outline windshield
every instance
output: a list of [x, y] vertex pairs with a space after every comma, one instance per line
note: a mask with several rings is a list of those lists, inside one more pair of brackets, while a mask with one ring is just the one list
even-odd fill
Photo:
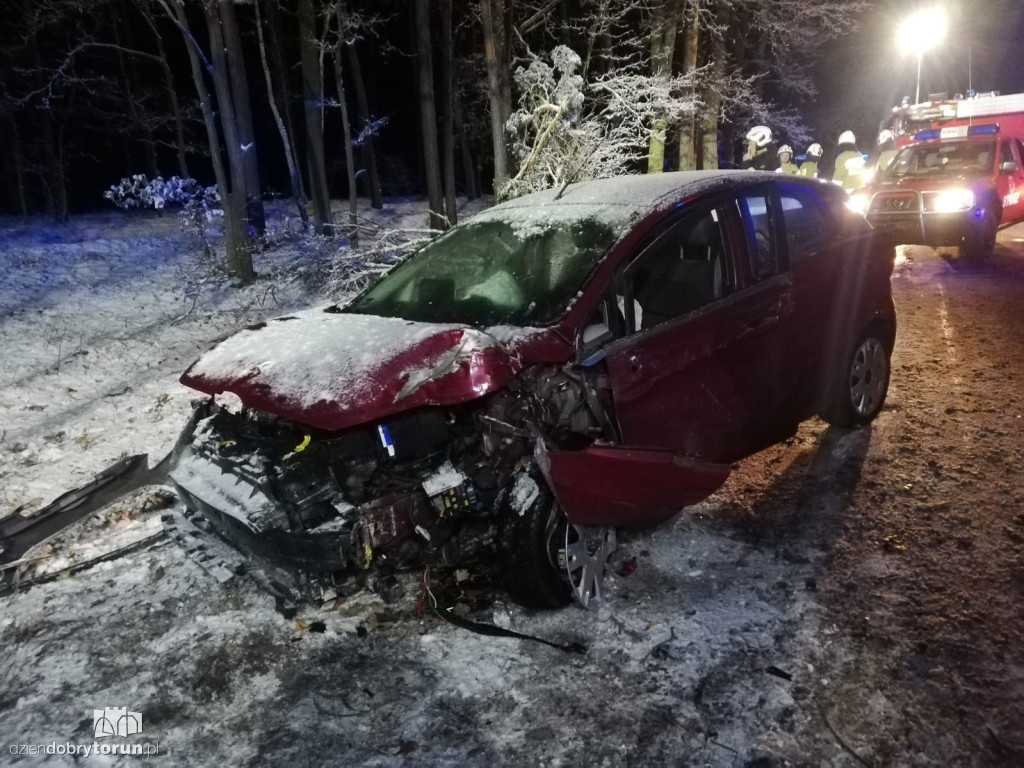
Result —
[[958, 141], [917, 145], [904, 148], [896, 157], [886, 172], [886, 178], [894, 179], [923, 176], [930, 177], [957, 176], [989, 174], [993, 171], [995, 159], [995, 142], [978, 142]]
[[614, 244], [615, 234], [608, 225], [588, 217], [559, 221], [554, 217], [549, 221], [531, 221], [529, 226], [494, 219], [470, 222], [429, 243], [346, 308], [348, 312], [395, 317], [416, 321], [463, 323], [480, 327], [504, 324], [522, 326], [549, 324], [559, 317], [570, 299], [578, 292], [601, 257]]

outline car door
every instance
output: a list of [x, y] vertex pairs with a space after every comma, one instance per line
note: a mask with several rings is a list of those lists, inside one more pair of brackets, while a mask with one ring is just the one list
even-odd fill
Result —
[[1019, 154], [1019, 143], [1005, 137], [1000, 143], [999, 157], [996, 180], [997, 191], [1001, 199], [1002, 211], [1001, 223], [1007, 223], [1024, 217], [1024, 164]]
[[822, 194], [831, 190], [792, 184], [779, 184], [778, 196], [794, 309], [790, 330], [790, 348], [793, 368], [789, 390], [792, 394], [790, 404], [795, 419], [801, 420], [815, 413], [822, 379], [831, 358], [830, 351], [842, 340], [837, 339], [833, 321], [837, 298], [848, 261], [846, 251], [857, 248], [854, 243], [839, 237], [841, 211], [836, 211], [833, 196]]
[[623, 444], [670, 449], [708, 461], [731, 461], [760, 449], [780, 431], [774, 427], [780, 398], [782, 339], [790, 310], [788, 279], [781, 267], [782, 249], [778, 247], [770, 185], [762, 185], [748, 194], [721, 198], [705, 205], [688, 205], [677, 222], [628, 264], [617, 280], [626, 317], [627, 335], [608, 346], [606, 360], [621, 437]]

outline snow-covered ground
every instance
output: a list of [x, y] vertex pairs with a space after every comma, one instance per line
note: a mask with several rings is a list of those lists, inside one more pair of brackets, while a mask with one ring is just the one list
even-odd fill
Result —
[[[622, 536], [618, 563], [635, 557], [636, 569], [611, 576], [600, 611], [529, 612], [497, 600], [481, 619], [560, 643], [580, 642], [588, 649], [582, 655], [523, 640], [480, 636], [416, 611], [421, 575], [407, 574], [381, 596], [368, 591], [283, 619], [271, 598], [242, 577], [221, 582], [169, 539], [0, 600], [0, 764], [120, 764], [147, 758], [83, 754], [95, 745], [140, 743], [176, 765], [711, 765], [715, 766], [854, 765], [849, 741], [871, 757], [886, 755], [877, 739], [895, 734], [896, 704], [871, 677], [842, 702], [832, 699], [823, 658], [836, 670], [852, 657], [845, 637], [819, 596], [833, 550], [852, 516], [851, 497], [863, 471], [886, 461], [877, 443], [896, 430], [900, 412], [886, 410], [871, 431], [839, 432], [809, 421], [795, 438], [746, 462], [721, 492], [654, 531]], [[192, 393], [176, 382], [181, 372], [216, 337], [267, 316], [281, 314], [320, 300], [297, 275], [303, 264], [301, 248], [283, 247], [258, 256], [256, 269], [267, 278], [242, 291], [213, 279], [172, 216], [109, 213], [78, 217], [63, 229], [40, 222], [0, 221], [0, 515], [37, 508], [126, 454], [148, 453], [153, 464], [170, 449], [189, 413]], [[152, 534], [169, 509], [159, 489], [148, 489], [67, 532], [52, 547], [51, 571]], [[109, 706], [143, 714], [143, 732], [129, 737], [94, 738], [92, 712]], [[386, 217], [419, 219], [419, 209], [390, 205]], [[78, 756], [44, 754], [48, 746], [78, 749]], [[935, 764], [912, 756], [899, 764]]]

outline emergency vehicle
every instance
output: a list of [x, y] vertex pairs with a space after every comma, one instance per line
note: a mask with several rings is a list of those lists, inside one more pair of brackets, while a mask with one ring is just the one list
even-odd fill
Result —
[[890, 165], [865, 187], [851, 194], [850, 207], [864, 214], [875, 228], [889, 234], [895, 243], [957, 247], [961, 258], [987, 259], [994, 249], [997, 230], [1024, 219], [1024, 94], [992, 95], [950, 100], [939, 99], [895, 110], [889, 127], [897, 134], [898, 153]]

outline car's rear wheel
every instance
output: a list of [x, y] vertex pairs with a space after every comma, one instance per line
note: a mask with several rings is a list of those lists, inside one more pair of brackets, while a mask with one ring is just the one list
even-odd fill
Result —
[[991, 257], [995, 248], [999, 218], [999, 214], [993, 207], [989, 206], [976, 226], [968, 231], [958, 249], [958, 257], [965, 260], [982, 261]]
[[[601, 599], [601, 587], [607, 563], [616, 546], [615, 528], [576, 525], [569, 523], [553, 495], [541, 479], [526, 476], [517, 480], [510, 492], [501, 514], [498, 538], [498, 564], [506, 591], [514, 602], [529, 608], [550, 609], [563, 607], [573, 600], [588, 608], [595, 608]], [[534, 496], [528, 483], [533, 483], [537, 489]]]
[[834, 426], [852, 427], [867, 424], [875, 418], [883, 407], [887, 393], [890, 376], [890, 359], [891, 347], [889, 336], [881, 324], [872, 327], [859, 337], [840, 365], [840, 374], [833, 384], [828, 403], [820, 416]]

